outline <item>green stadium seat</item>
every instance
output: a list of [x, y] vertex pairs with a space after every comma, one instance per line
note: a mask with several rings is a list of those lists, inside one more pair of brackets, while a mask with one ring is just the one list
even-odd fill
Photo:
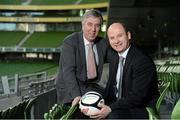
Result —
[[67, 113], [63, 115], [60, 119], [63, 120], [73, 119], [73, 116], [78, 107], [78, 105], [73, 105], [75, 106], [71, 106]]
[[179, 99], [176, 104], [174, 108], [173, 109], [172, 113], [171, 114], [171, 120], [176, 120], [180, 119], [180, 99]]
[[32, 116], [33, 112], [32, 114], [32, 108], [33, 104], [36, 99], [37, 98], [30, 98], [32, 99], [28, 100], [28, 102], [25, 108], [24, 113], [25, 119], [30, 119], [34, 116]]
[[[162, 92], [161, 91], [160, 96], [157, 101], [156, 106], [156, 110], [154, 110], [154, 109], [150, 107], [146, 107], [146, 109], [148, 112], [149, 116], [149, 120], [155, 120], [160, 119], [160, 106], [167, 92], [170, 85], [170, 82], [165, 83], [162, 87], [164, 88]], [[157, 109], [157, 113], [156, 111]]]
[[8, 110], [2, 111], [1, 110], [0, 119], [29, 119], [30, 117], [31, 108], [33, 103], [34, 99], [27, 99], [29, 100], [25, 100], [17, 105], [11, 108], [6, 109]]
[[174, 67], [175, 66], [169, 66], [166, 71], [166, 72], [170, 72], [169, 73], [173, 71]]
[[17, 110], [13, 113], [11, 114], [13, 114], [12, 118], [15, 119], [24, 119], [24, 113], [23, 115], [24, 111], [25, 107], [26, 107], [27, 101], [26, 100], [17, 105]]
[[163, 79], [163, 81], [168, 82], [170, 82], [171, 83], [169, 89], [170, 92], [176, 93], [180, 93], [180, 74], [176, 73], [163, 73], [162, 77], [159, 79]]
[[178, 64], [178, 66], [174, 66], [174, 69], [171, 71], [174, 73], [178, 73], [180, 71], [177, 71], [179, 66]]
[[16, 114], [15, 113], [17, 112], [18, 108], [18, 106], [14, 106], [14, 107], [10, 109], [8, 116], [8, 118], [12, 118], [10, 119], [15, 118], [16, 118]]
[[154, 109], [150, 107], [146, 107], [147, 112], [148, 110], [149, 120], [155, 120], [159, 119], [159, 114], [157, 114], [157, 113]]
[[169, 66], [162, 66], [160, 67], [158, 72], [166, 72], [166, 71], [168, 67]]
[[63, 104], [59, 105], [58, 104], [54, 104], [54, 106], [50, 109], [48, 113], [44, 113], [44, 118], [45, 120], [54, 119], [59, 119], [63, 117], [63, 116], [66, 117], [64, 115], [68, 114], [69, 118], [70, 116], [69, 117], [70, 113], [68, 113], [68, 111], [72, 111], [73, 114], [73, 110], [77, 108], [73, 108], [73, 109], [69, 106]]
[[8, 108], [8, 109], [4, 111], [2, 111], [1, 115], [3, 120], [4, 119], [8, 119], [10, 117], [8, 116], [11, 109], [12, 108]]

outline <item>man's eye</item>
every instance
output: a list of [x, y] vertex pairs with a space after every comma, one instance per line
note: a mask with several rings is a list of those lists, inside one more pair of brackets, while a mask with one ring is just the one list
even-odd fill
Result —
[[92, 26], [92, 23], [89, 23], [86, 25], [91, 26]]
[[114, 39], [114, 37], [111, 37], [110, 40], [113, 41]]
[[96, 27], [100, 27], [100, 25], [98, 24], [95, 25]]

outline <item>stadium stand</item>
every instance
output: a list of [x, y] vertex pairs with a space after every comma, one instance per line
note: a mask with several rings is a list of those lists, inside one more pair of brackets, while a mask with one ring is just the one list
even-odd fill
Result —
[[[1, 38], [0, 43], [0, 63], [5, 61], [9, 64], [11, 69], [12, 69], [10, 62], [12, 60], [23, 60], [30, 61], [28, 60], [42, 61], [49, 60], [58, 63], [60, 51], [60, 47], [64, 37], [73, 32], [81, 30], [81, 17], [85, 10], [93, 8], [99, 9], [102, 12], [104, 20], [103, 26], [106, 28], [106, 24], [109, 24], [115, 21], [123, 21], [132, 27], [136, 27], [133, 34], [139, 35], [138, 37], [140, 44], [145, 44], [154, 50], [154, 44], [159, 43], [155, 41], [156, 37], [151, 37], [149, 42], [144, 40], [150, 35], [144, 32], [148, 31], [150, 33], [157, 31], [152, 28], [156, 25], [162, 25], [155, 22], [157, 21], [151, 21], [155, 18], [158, 22], [158, 15], [164, 20], [162, 15], [165, 15], [165, 12], [169, 13], [173, 12], [174, 13], [168, 15], [167, 19], [170, 24], [167, 24], [163, 21], [163, 31], [167, 28], [173, 28], [173, 32], [179, 33], [179, 28], [175, 28], [180, 24], [175, 24], [179, 19], [179, 14], [175, 14], [180, 8], [172, 8], [170, 12], [166, 8], [167, 4], [173, 7], [172, 1], [168, 4], [167, 0], [164, 1], [160, 0], [153, 1], [133, 0], [123, 1], [119, 0], [96, 0], [32, 0], [28, 1], [18, 0], [13, 1], [11, 0], [0, 0], [0, 25], [3, 25], [7, 27], [12, 25], [16, 28], [9, 31], [9, 28], [4, 30], [0, 28], [0, 34]], [[51, 76], [47, 76], [48, 73], [40, 72], [31, 66], [34, 71], [25, 75], [15, 75], [13, 78], [8, 76], [9, 71], [4, 74], [3, 72], [8, 70], [1, 66], [2, 72], [0, 69], [0, 76], [5, 80], [0, 79], [0, 119], [41, 119], [45, 118], [46, 119], [59, 118], [54, 111], [56, 111], [59, 105], [56, 105], [56, 91], [54, 88], [54, 77], [56, 76], [57, 66], [44, 68], [42, 71], [51, 70]], [[170, 38], [173, 38], [168, 45], [167, 42], [168, 37], [164, 37], [164, 44], [157, 44], [163, 48], [159, 51], [162, 55], [173, 56], [173, 58], [167, 59], [159, 59], [155, 61], [158, 73], [159, 82], [161, 83], [159, 87], [161, 95], [157, 104], [158, 114], [162, 119], [180, 118], [178, 113], [180, 93], [180, 58], [178, 57], [180, 48], [178, 45], [177, 35]], [[167, 85], [165, 91], [161, 93], [163, 85]], [[153, 111], [149, 107], [151, 117], [153, 120]], [[108, 77], [108, 71], [104, 71], [105, 76], [103, 79]], [[20, 71], [16, 65], [16, 71], [13, 75]], [[170, 35], [173, 33], [165, 31], [166, 35]], [[106, 80], [101, 83], [106, 86]], [[155, 32], [152, 36], [156, 36]], [[103, 37], [105, 33], [101, 33]], [[167, 30], [172, 32], [172, 29]], [[4, 91], [3, 86], [6, 86]], [[25, 73], [27, 71], [23, 69]], [[25, 64], [23, 67], [26, 68]]]
[[26, 36], [27, 33], [25, 32], [18, 32], [4, 31], [0, 31], [1, 40], [0, 41], [0, 46], [5, 46], [3, 47], [7, 46], [11, 47], [9, 46], [14, 46], [18, 45], [18, 44], [23, 37]]
[[73, 32], [36, 32], [34, 33], [33, 33], [27, 41], [23, 44], [22, 43], [22, 47], [31, 48], [55, 48], [60, 47], [60, 46], [62, 43], [64, 38], [68, 35], [72, 33]]
[[48, 112], [51, 108], [56, 102], [56, 93], [55, 89], [53, 89], [49, 91], [42, 94], [36, 95], [37, 96], [29, 99], [26, 99], [14, 105], [3, 110], [0, 110], [0, 119], [42, 119], [44, 117], [44, 113]]
[[1, 111], [0, 119], [26, 119], [31, 117], [29, 117], [31, 113], [32, 102], [33, 102], [35, 98], [34, 98], [32, 99], [25, 100], [16, 105], [16, 106], [8, 108], [8, 109]]
[[[160, 107], [165, 96], [170, 85], [170, 82], [166, 82], [168, 83], [163, 83], [165, 84], [161, 85], [160, 90], [160, 96], [157, 101], [156, 106], [156, 110], [152, 109], [154, 108], [146, 107], [146, 108], [148, 112], [149, 116], [149, 119], [160, 119], [161, 117], [160, 111]], [[156, 111], [157, 109], [157, 113]]]
[[54, 104], [54, 105], [49, 111], [49, 112], [44, 114], [44, 119], [46, 120], [59, 119], [63, 120], [64, 119], [74, 119], [74, 114], [76, 111], [78, 107], [78, 105], [70, 106], [69, 106], [62, 104], [63, 105]]
[[9, 95], [4, 95], [2, 96], [1, 94], [0, 99], [0, 104], [1, 102], [0, 107], [0, 111], [4, 110], [10, 107], [12, 107], [21, 102], [22, 102], [22, 97], [20, 96], [15, 95], [17, 94], [7, 94]]

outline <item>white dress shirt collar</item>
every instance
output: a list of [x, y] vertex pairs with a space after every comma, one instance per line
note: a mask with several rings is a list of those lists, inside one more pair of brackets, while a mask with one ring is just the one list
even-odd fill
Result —
[[129, 49], [131, 46], [129, 46], [126, 50], [121, 53], [118, 53], [119, 56], [121, 56], [125, 59], [126, 59]]
[[[84, 44], [85, 48], [86, 60], [87, 61], [88, 47], [89, 42], [90, 43], [84, 36], [83, 34]], [[95, 53], [96, 64], [99, 65], [99, 61], [97, 49], [96, 44], [94, 44], [93, 47], [94, 55]], [[95, 42], [90, 42], [93, 43]]]
[[[84, 36], [83, 34], [84, 44], [86, 46], [90, 43]], [[93, 43], [92, 41], [91, 43]]]

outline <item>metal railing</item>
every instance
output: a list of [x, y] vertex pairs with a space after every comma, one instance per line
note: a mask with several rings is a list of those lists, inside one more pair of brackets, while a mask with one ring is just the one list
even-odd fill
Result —
[[19, 47], [0, 47], [0, 52], [4, 53], [7, 52], [17, 52], [32, 53], [59, 53], [60, 52], [60, 48], [33, 48]]

